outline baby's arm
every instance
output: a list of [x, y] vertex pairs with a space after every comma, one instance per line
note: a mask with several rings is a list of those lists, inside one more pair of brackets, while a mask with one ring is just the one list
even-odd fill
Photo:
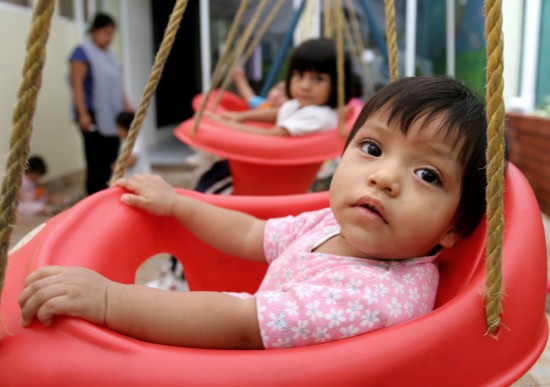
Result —
[[237, 88], [238, 92], [241, 96], [244, 99], [248, 102], [251, 98], [255, 96], [255, 92], [250, 86], [245, 76], [243, 68], [238, 66], [233, 69], [232, 76], [233, 74], [233, 79]]
[[45, 326], [51, 325], [56, 315], [65, 315], [82, 318], [94, 323], [102, 325], [120, 333], [139, 339], [162, 344], [205, 348], [250, 349], [263, 349], [257, 318], [255, 299], [251, 298], [245, 300], [222, 293], [208, 292], [169, 292], [136, 285], [127, 285], [113, 282], [93, 271], [86, 268], [50, 266], [35, 271], [25, 280], [26, 287], [19, 298], [24, 326], [30, 325], [35, 315]]
[[221, 208], [184, 195], [178, 195], [173, 188], [159, 176], [147, 175], [134, 175], [131, 179], [119, 179], [116, 184], [130, 191], [121, 196], [122, 202], [128, 205], [138, 207], [154, 214], [174, 217], [192, 233], [208, 244], [228, 254], [253, 261], [265, 262], [265, 258], [263, 245], [265, 221], [254, 217], [242, 212]]

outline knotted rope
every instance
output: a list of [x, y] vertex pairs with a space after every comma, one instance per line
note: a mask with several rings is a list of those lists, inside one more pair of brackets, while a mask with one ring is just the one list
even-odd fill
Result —
[[503, 73], [503, 45], [502, 22], [502, 0], [488, 0], [485, 5], [487, 53], [487, 67], [486, 72], [487, 80], [486, 95], [487, 103], [486, 112], [488, 124], [487, 135], [488, 146], [486, 151], [488, 184], [486, 192], [488, 231], [486, 251], [486, 284], [485, 297], [486, 319], [489, 333], [495, 335], [500, 325], [502, 278], [501, 268], [504, 220], [503, 209], [504, 176], [505, 170], [504, 150], [505, 146], [504, 132]]
[[23, 79], [19, 89], [18, 100], [13, 112], [12, 119], [13, 126], [10, 141], [10, 148], [7, 159], [6, 168], [6, 174], [3, 180], [0, 195], [0, 296], [2, 291], [7, 263], [8, 248], [12, 231], [17, 217], [16, 212], [19, 201], [20, 187], [29, 153], [29, 145], [32, 133], [32, 120], [36, 107], [37, 98], [42, 82], [42, 71], [45, 61], [46, 44], [48, 39], [51, 20], [55, 5], [55, 0], [37, 0], [33, 13], [31, 29], [27, 41], [27, 53], [24, 61], [23, 72]]
[[116, 166], [110, 182], [112, 184], [118, 179], [122, 177], [130, 159], [134, 145], [147, 112], [148, 107], [162, 75], [164, 66], [169, 55], [181, 21], [187, 6], [188, 0], [177, 0], [167, 26], [160, 48], [156, 55], [155, 60], [134, 119], [132, 123], [123, 149], [117, 160]]

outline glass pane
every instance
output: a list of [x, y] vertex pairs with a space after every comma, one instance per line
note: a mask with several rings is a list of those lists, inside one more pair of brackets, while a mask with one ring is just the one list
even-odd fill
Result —
[[539, 58], [537, 75], [536, 96], [536, 107], [544, 112], [545, 114], [550, 115], [550, 77], [548, 77], [548, 70], [550, 67], [550, 24], [544, 22], [550, 20], [550, 0], [543, 0], [542, 4], [540, 38], [538, 54], [539, 52]]
[[58, 7], [59, 5], [59, 15], [66, 17], [70, 19], [74, 19], [74, 12], [73, 1], [71, 0], [59, 0]]

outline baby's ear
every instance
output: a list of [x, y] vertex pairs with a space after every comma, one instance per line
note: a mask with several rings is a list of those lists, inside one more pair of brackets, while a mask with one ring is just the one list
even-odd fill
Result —
[[448, 230], [446, 234], [445, 233], [438, 244], [445, 248], [449, 248], [453, 246], [460, 238], [460, 234], [453, 229]]

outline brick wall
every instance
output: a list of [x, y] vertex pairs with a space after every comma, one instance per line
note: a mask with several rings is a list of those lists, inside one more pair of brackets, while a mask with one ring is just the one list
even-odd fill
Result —
[[545, 213], [550, 215], [550, 118], [545, 118], [511, 113], [506, 114], [506, 123], [509, 139], [509, 159], [522, 171], [529, 181], [537, 197], [541, 210]]

